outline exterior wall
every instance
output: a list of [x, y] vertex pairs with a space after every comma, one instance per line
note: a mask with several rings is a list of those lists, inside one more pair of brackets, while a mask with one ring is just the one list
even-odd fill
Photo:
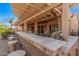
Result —
[[58, 19], [58, 30], [61, 31], [62, 29], [62, 20], [61, 15]]
[[16, 31], [24, 31], [24, 24], [21, 25], [17, 26], [16, 27]]
[[71, 19], [71, 26], [70, 24], [71, 28], [71, 32], [73, 29], [76, 33], [78, 30], [78, 23], [76, 15]]
[[[28, 31], [30, 32], [34, 32], [34, 22], [33, 24], [29, 24], [28, 27]], [[33, 26], [33, 30], [32, 28]]]
[[22, 31], [22, 26], [16, 26], [16, 31]]
[[[36, 22], [33, 23], [28, 25], [28, 29], [30, 30], [27, 31], [36, 33], [37, 32], [38, 34], [38, 26], [43, 25], [44, 26], [43, 31], [44, 29], [44, 34], [48, 34], [47, 35], [49, 34], [49, 29], [50, 31], [49, 26], [52, 25], [58, 24], [58, 20], [56, 19], [51, 19], [47, 20], [43, 21], [43, 19], [40, 23], [40, 21]], [[60, 26], [61, 29], [61, 24], [58, 26]], [[30, 28], [33, 27], [33, 29]], [[59, 22], [61, 23], [61, 21]], [[60, 18], [60, 20], [61, 20], [61, 19]], [[36, 25], [36, 23], [37, 23], [37, 24]]]
[[[56, 20], [52, 19], [53, 20], [49, 21], [46, 23], [36, 24], [39, 25], [44, 25], [44, 30], [43, 28], [45, 34], [46, 32], [48, 35], [49, 31], [49, 25], [59, 24], [58, 25], [59, 30], [62, 30], [62, 24], [63, 26], [61, 16], [58, 20], [54, 19]], [[71, 32], [73, 29], [76, 33], [78, 30], [78, 24], [76, 16], [74, 16], [69, 22], [69, 31]], [[23, 26], [22, 24], [21, 26], [17, 26], [16, 30], [18, 27], [18, 31], [27, 31], [26, 30], [26, 25]], [[28, 25], [27, 29], [29, 26], [29, 31], [31, 31], [32, 33], [31, 28], [32, 27], [36, 28], [35, 27], [33, 23], [32, 25]], [[33, 31], [34, 33], [34, 29], [32, 29]], [[34, 23], [35, 23], [35, 22], [34, 21]], [[24, 30], [24, 29], [25, 29], [25, 30]]]
[[44, 25], [44, 29], [43, 29], [45, 34], [49, 34], [49, 26], [52, 25], [58, 24], [58, 20], [56, 19], [51, 19], [51, 20], [45, 23], [41, 23], [37, 25]]

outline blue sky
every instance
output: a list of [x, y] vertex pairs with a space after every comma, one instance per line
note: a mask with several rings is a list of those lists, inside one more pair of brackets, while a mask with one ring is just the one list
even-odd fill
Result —
[[13, 13], [11, 7], [9, 3], [0, 3], [0, 23], [6, 24], [8, 27], [10, 25], [6, 19], [9, 17], [15, 18], [14, 19], [15, 22], [16, 18], [16, 17]]
[[71, 14], [75, 14], [74, 13], [79, 15], [79, 3], [77, 7], [71, 7], [69, 10]]

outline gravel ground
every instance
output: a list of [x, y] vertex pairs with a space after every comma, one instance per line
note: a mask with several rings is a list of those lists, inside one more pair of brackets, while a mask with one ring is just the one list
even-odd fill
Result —
[[8, 41], [10, 40], [5, 39], [1, 40], [0, 38], [0, 56], [7, 56], [8, 55], [10, 50], [9, 51]]

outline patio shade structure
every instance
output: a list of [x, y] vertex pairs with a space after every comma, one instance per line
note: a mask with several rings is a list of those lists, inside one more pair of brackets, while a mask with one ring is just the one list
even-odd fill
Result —
[[[70, 36], [72, 30], [74, 30], [76, 32], [78, 31], [78, 27], [77, 16], [72, 14], [70, 14], [69, 9], [70, 7], [74, 6], [74, 7], [78, 5], [73, 3], [72, 4], [66, 3], [68, 4], [62, 3], [28, 3], [20, 4], [15, 3], [11, 4], [12, 9], [14, 13], [18, 18], [16, 22], [15, 23], [16, 29], [16, 33], [18, 38], [20, 42], [26, 51], [27, 49], [31, 55], [76, 55], [76, 51], [78, 40], [77, 42], [77, 37]], [[52, 33], [56, 32], [57, 31], [63, 32], [62, 33], [62, 35], [64, 39], [63, 41], [61, 40], [55, 40], [54, 38], [50, 38], [52, 37]], [[71, 24], [70, 22], [71, 19]], [[73, 50], [73, 54], [72, 52]]]
[[[62, 30], [65, 41], [67, 41], [67, 40], [69, 33], [69, 26], [68, 28], [69, 25], [68, 20], [72, 18], [71, 17], [69, 14], [69, 7], [78, 5], [76, 4], [60, 4], [56, 3], [58, 4], [49, 3], [45, 3], [41, 4], [42, 3], [37, 4], [39, 3], [34, 4], [33, 2], [33, 4], [29, 3], [25, 4], [11, 4], [12, 8], [12, 9], [14, 13], [18, 18], [18, 19], [15, 24], [16, 25], [20, 25], [27, 22], [27, 23], [31, 23], [36, 20], [39, 19], [37, 20], [41, 19], [40, 22], [42, 19], [45, 20], [56, 16], [55, 15], [55, 14], [52, 14], [52, 11], [56, 13], [56, 14], [57, 19], [60, 15], [62, 18]], [[26, 27], [25, 25], [25, 32], [27, 30], [27, 28], [26, 30], [27, 26], [25, 23]], [[49, 15], [51, 17], [46, 17], [46, 15]], [[35, 28], [35, 31], [37, 31], [37, 28]]]

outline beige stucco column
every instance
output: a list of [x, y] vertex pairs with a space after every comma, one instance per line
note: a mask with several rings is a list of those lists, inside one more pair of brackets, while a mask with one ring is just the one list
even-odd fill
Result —
[[46, 27], [47, 32], [46, 33], [48, 37], [50, 33], [49, 30], [49, 24], [47, 24], [47, 29]]
[[58, 19], [58, 30], [61, 31], [62, 30], [61, 27], [62, 22], [61, 24], [61, 22], [62, 20], [60, 16]]
[[16, 26], [16, 30], [18, 31], [22, 31], [22, 26], [18, 25], [20, 26]]
[[18, 26], [16, 26], [16, 30], [18, 33]]
[[24, 32], [27, 32], [28, 30], [28, 25], [25, 21], [24, 26]]
[[68, 41], [69, 29], [69, 4], [65, 4], [64, 2], [62, 10], [63, 11], [62, 14], [62, 33], [65, 40], [66, 41]]
[[78, 25], [78, 33], [79, 31], [79, 15], [77, 15], [78, 19], [77, 17]]
[[36, 21], [34, 24], [34, 33], [37, 34], [38, 33], [37, 30], [38, 32], [38, 27], [37, 29], [38, 25]]

